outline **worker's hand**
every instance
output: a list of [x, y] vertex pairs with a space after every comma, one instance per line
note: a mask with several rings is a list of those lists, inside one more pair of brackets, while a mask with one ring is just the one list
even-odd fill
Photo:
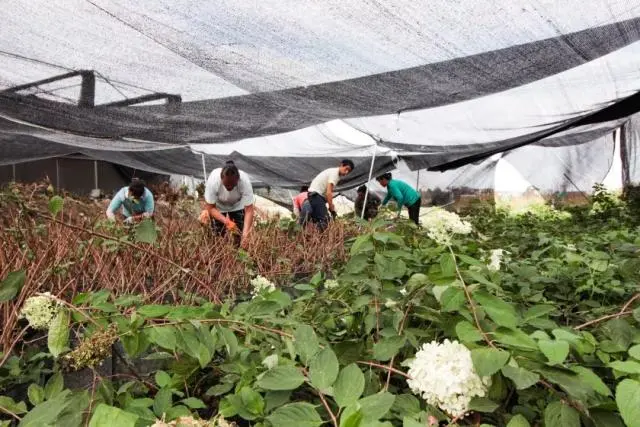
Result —
[[243, 235], [241, 240], [240, 247], [245, 250], [247, 250], [249, 245], [249, 241], [248, 236], [244, 235]]
[[199, 220], [201, 224], [206, 225], [208, 225], [211, 221], [211, 219], [208, 211], [206, 210], [202, 210], [199, 216]]
[[333, 203], [329, 203], [331, 204], [328, 204], [328, 208], [329, 212], [335, 212], [335, 207]]
[[228, 231], [237, 231], [237, 226], [233, 220], [229, 219], [228, 219], [225, 225]]
[[331, 210], [329, 211], [331, 215], [334, 220], [337, 218], [337, 212], [336, 214], [335, 210]]

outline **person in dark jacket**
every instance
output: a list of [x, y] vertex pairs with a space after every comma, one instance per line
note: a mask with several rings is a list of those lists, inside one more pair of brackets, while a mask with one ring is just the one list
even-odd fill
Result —
[[[370, 191], [367, 195], [367, 188], [364, 184], [358, 188], [357, 193], [357, 197], [354, 203], [355, 212], [358, 218], [362, 218], [368, 220], [376, 217], [378, 213], [378, 209], [381, 203], [381, 199]], [[366, 196], [366, 205], [364, 211], [364, 216], [362, 216], [363, 206], [365, 203], [365, 194]]]

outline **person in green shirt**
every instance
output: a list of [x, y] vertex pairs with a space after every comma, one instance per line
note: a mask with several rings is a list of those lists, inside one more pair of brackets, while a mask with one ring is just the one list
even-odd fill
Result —
[[421, 203], [421, 194], [405, 182], [392, 178], [392, 174], [388, 172], [376, 178], [379, 184], [387, 189], [387, 194], [382, 203], [383, 207], [392, 199], [395, 201], [398, 207], [398, 213], [404, 205], [408, 208], [409, 218], [417, 225], [419, 225], [419, 214]]

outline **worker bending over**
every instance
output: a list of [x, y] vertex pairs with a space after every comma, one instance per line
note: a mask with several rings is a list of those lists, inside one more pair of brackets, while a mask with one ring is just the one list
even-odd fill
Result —
[[306, 225], [310, 216], [311, 208], [308, 198], [308, 191], [309, 187], [305, 185], [301, 187], [299, 194], [293, 198], [293, 209], [295, 217], [297, 218], [300, 225]]
[[339, 167], [330, 168], [323, 171], [314, 178], [309, 187], [308, 198], [311, 210], [310, 215], [311, 221], [321, 230], [326, 229], [329, 219], [329, 211], [334, 216], [336, 216], [333, 200], [334, 190], [339, 181], [353, 171], [354, 163], [350, 160], [346, 159], [341, 161]]
[[120, 208], [125, 223], [131, 223], [147, 218], [153, 217], [154, 211], [154, 197], [150, 190], [146, 188], [142, 180], [134, 179], [130, 185], [122, 188], [114, 195], [107, 209], [106, 214], [110, 220], [116, 220], [116, 213]]
[[382, 203], [383, 207], [392, 199], [395, 201], [398, 207], [398, 215], [403, 207], [401, 206], [406, 206], [408, 208], [409, 218], [417, 225], [419, 225], [419, 214], [421, 203], [421, 195], [408, 184], [400, 180], [394, 179], [392, 178], [392, 174], [388, 172], [376, 178], [380, 185], [387, 189], [387, 194]]
[[237, 168], [233, 161], [228, 161], [223, 168], [213, 169], [206, 183], [204, 195], [206, 204], [205, 211], [201, 215], [201, 220], [208, 215], [213, 230], [216, 234], [224, 235], [228, 232], [234, 233], [237, 242], [245, 249], [248, 242], [248, 237], [253, 227], [254, 211], [254, 196], [252, 186], [248, 175]]

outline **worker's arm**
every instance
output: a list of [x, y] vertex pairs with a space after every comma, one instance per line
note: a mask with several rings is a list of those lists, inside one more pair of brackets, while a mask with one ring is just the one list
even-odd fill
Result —
[[387, 206], [386, 205], [389, 201], [391, 198], [391, 193], [389, 189], [387, 189], [387, 193], [382, 203], [383, 206]]
[[329, 209], [329, 211], [335, 211], [335, 208], [333, 202], [333, 196], [334, 184], [330, 182], [327, 186], [326, 194], [326, 198]]
[[144, 211], [142, 215], [143, 217], [148, 218], [153, 216], [155, 207], [154, 198], [153, 194], [149, 191], [145, 196], [144, 203]]
[[114, 196], [111, 201], [107, 209], [106, 214], [107, 218], [111, 220], [115, 220], [115, 214], [118, 209], [122, 206], [123, 201], [121, 195], [121, 191], [118, 191]]
[[252, 204], [244, 207], [244, 212], [245, 216], [244, 217], [244, 224], [242, 232], [242, 239], [243, 247], [247, 240], [247, 239], [251, 232], [253, 227], [253, 223], [255, 211], [254, 205]]
[[297, 203], [297, 201], [295, 197], [293, 200], [293, 212], [295, 217], [299, 217], [301, 213], [301, 210]]
[[231, 221], [228, 217], [224, 216], [221, 211], [217, 208], [215, 204], [207, 203], [206, 202], [205, 209], [209, 214], [210, 217], [219, 222], [225, 225], [228, 225]]

